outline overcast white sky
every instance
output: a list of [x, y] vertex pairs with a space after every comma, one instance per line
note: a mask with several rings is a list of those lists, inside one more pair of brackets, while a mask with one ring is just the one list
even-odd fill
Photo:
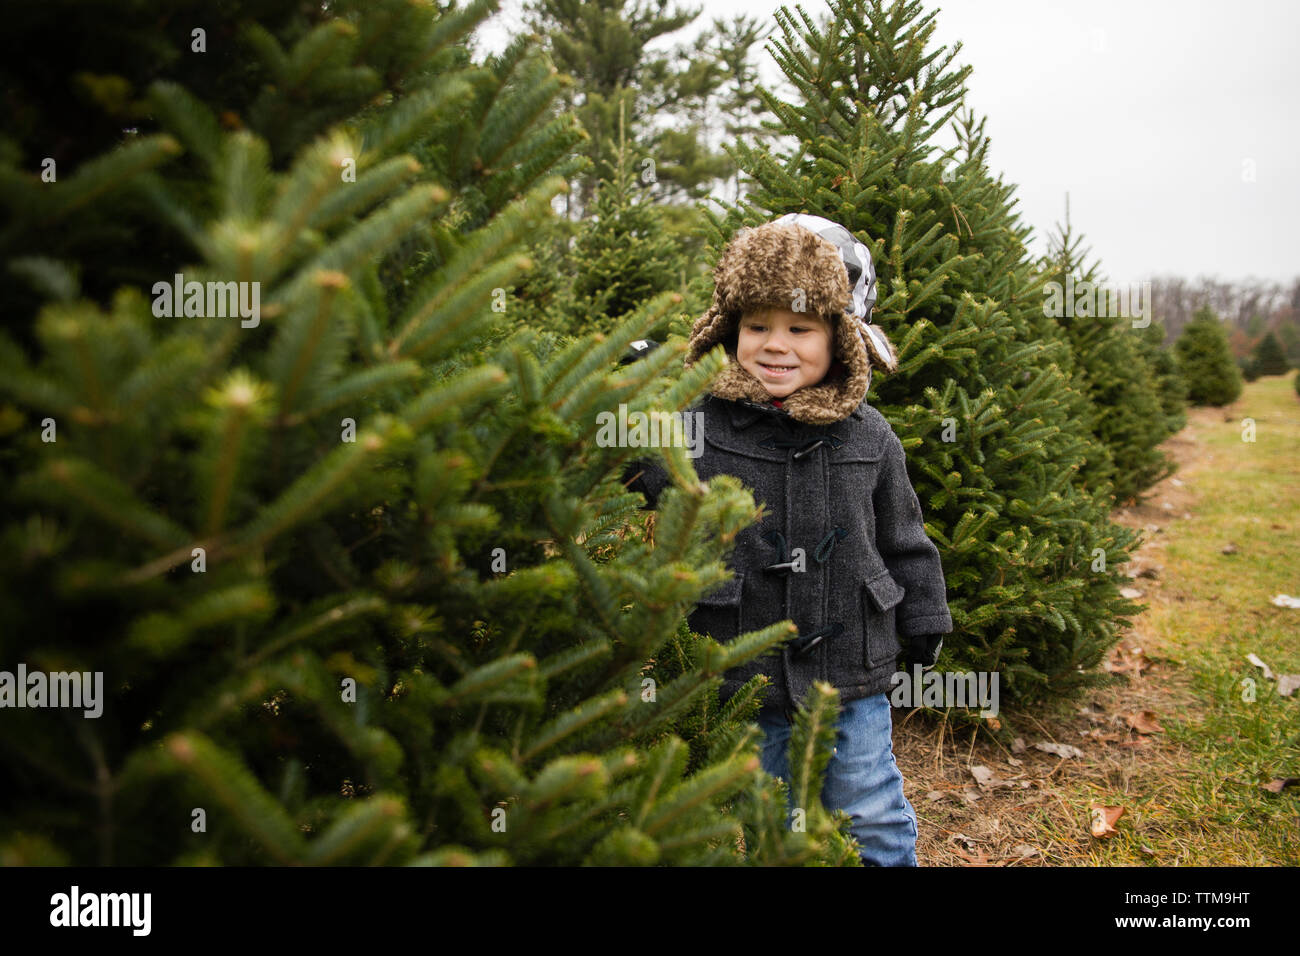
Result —
[[[969, 65], [967, 105], [986, 120], [991, 169], [1014, 185], [1022, 222], [1034, 228], [1031, 252], [1046, 252], [1046, 236], [1064, 217], [1065, 192], [1070, 192], [1070, 220], [1112, 284], [1169, 274], [1233, 281], [1251, 276], [1287, 283], [1300, 273], [1300, 132], [1295, 101], [1300, 90], [1300, 4], [1277, 0], [1238, 0], [1229, 4], [1197, 0], [925, 0], [924, 11], [938, 11], [933, 42], [948, 47], [963, 43], [952, 66]], [[654, 50], [685, 42], [713, 18], [745, 13], [770, 22], [777, 0], [699, 0], [671, 5], [703, 10], [693, 25], [655, 43]], [[521, 0], [503, 0], [502, 9], [480, 32], [480, 48], [499, 51], [509, 33], [521, 29]], [[782, 77], [762, 43], [755, 50], [763, 83], [773, 89]], [[826, 0], [804, 0], [810, 17], [827, 10]]]

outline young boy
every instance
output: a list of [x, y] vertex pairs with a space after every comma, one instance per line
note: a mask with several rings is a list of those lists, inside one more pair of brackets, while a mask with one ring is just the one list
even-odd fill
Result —
[[[898, 357], [880, 328], [867, 324], [875, 298], [875, 278], [868, 249], [844, 227], [817, 216], [790, 214], [765, 225], [739, 230], [716, 265], [713, 304], [692, 326], [686, 368], [721, 342], [729, 361], [695, 409], [705, 414], [703, 451], [694, 463], [701, 481], [720, 473], [736, 474], [764, 507], [764, 519], [739, 533], [729, 565], [735, 577], [702, 598], [688, 620], [692, 629], [722, 641], [789, 618], [799, 630], [774, 660], [764, 656], [726, 672], [720, 694], [724, 700], [759, 672], [772, 678], [760, 712], [763, 767], [787, 781], [790, 722], [814, 680], [827, 681], [841, 693], [836, 745], [821, 798], [827, 807], [848, 812], [866, 865], [915, 865], [916, 819], [892, 752], [892, 718], [887, 694], [903, 637], [909, 665], [932, 666], [952, 625], [938, 550], [925, 533], [919, 501], [908, 479], [903, 446], [882, 415], [865, 401], [873, 367], [894, 372]], [[642, 491], [653, 508], [669, 478], [652, 460], [632, 464], [624, 477], [641, 472], [629, 486]]]

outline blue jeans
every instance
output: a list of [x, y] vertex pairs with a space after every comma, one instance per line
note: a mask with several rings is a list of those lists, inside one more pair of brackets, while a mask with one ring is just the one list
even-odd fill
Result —
[[[836, 749], [828, 765], [821, 799], [827, 810], [843, 809], [852, 819], [851, 830], [860, 845], [864, 866], [917, 866], [915, 848], [918, 831], [915, 810], [903, 794], [903, 780], [892, 751], [892, 715], [887, 694], [883, 693], [843, 703], [837, 723]], [[790, 781], [788, 755], [791, 726], [782, 714], [762, 710], [758, 722], [763, 734], [761, 764], [770, 775]]]

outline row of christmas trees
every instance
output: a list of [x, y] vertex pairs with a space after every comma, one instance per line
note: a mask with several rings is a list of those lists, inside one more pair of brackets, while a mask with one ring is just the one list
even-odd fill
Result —
[[[266, 1], [225, 4], [184, 24], [159, 2], [62, 18], [57, 4], [22, 8], [0, 68], [19, 108], [0, 142], [6, 332], [0, 339], [0, 484], [6, 504], [0, 560], [0, 669], [103, 675], [103, 713], [94, 719], [44, 700], [0, 712], [7, 785], [0, 792], [0, 859], [12, 863], [857, 863], [843, 824], [816, 799], [834, 733], [835, 694], [818, 692], [798, 721], [790, 785], [801, 813], [792, 826], [781, 786], [760, 771], [753, 724], [761, 680], [720, 708], [714, 695], [722, 673], [786, 638], [780, 623], [724, 647], [687, 631], [684, 616], [724, 570], [727, 542], [753, 519], [754, 499], [738, 481], [693, 482], [688, 458], [664, 451], [675, 481], [648, 530], [617, 478], [635, 450], [596, 441], [600, 412], [685, 409], [722, 365], [718, 354], [680, 376], [681, 337], [708, 300], [707, 275], [655, 269], [666, 253], [653, 214], [610, 193], [597, 202], [602, 228], [632, 230], [636, 248], [594, 232], [582, 248], [589, 268], [570, 283], [548, 268], [547, 228], [585, 132], [553, 104], [564, 82], [527, 36], [476, 64], [463, 41], [497, 5], [490, 0], [443, 8], [388, 0], [311, 5]], [[1133, 535], [1107, 518], [1115, 494], [1135, 494], [1168, 468], [1152, 450], [1178, 423], [1177, 377], [1152, 337], [1121, 319], [1063, 321], [1043, 306], [1047, 284], [1081, 272], [1067, 238], [1051, 266], [1029, 261], [1007, 186], [989, 176], [981, 127], [963, 115], [957, 154], [937, 157], [930, 141], [957, 112], [964, 73], [936, 60], [918, 3], [836, 2], [824, 28], [781, 11], [777, 59], [803, 99], [765, 101], [796, 150], [733, 147], [755, 189], [708, 224], [712, 257], [738, 226], [801, 209], [840, 221], [872, 242], [881, 285], [876, 317], [899, 347], [903, 366], [871, 395], [900, 435], [947, 575], [956, 632], [945, 644], [948, 668], [1001, 671], [1003, 694], [1025, 703], [1087, 685], [1133, 606], [1117, 593]], [[76, 70], [51, 80], [40, 37], [80, 51]], [[629, 341], [667, 331], [670, 346], [620, 368]], [[618, 318], [592, 329], [588, 309]]]

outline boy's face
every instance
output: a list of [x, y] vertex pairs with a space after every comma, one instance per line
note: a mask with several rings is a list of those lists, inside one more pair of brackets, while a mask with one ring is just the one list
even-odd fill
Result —
[[784, 398], [803, 386], [816, 384], [826, 375], [831, 363], [831, 327], [825, 318], [811, 313], [795, 313], [783, 308], [775, 308], [743, 315], [739, 323], [737, 346], [737, 361], [760, 381], [774, 398]]

